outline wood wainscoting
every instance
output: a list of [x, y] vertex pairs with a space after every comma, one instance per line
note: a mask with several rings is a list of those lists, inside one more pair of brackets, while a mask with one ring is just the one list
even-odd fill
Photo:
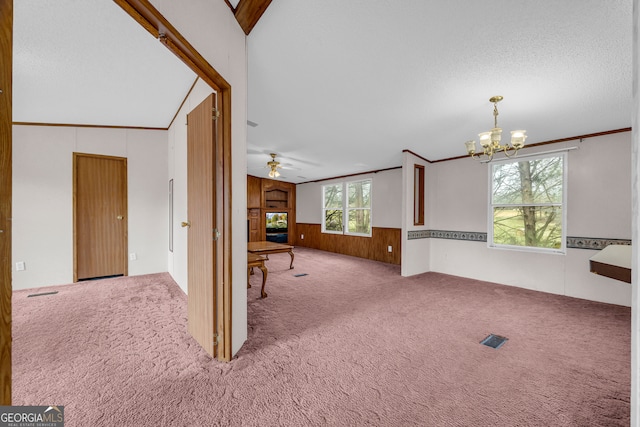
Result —
[[[338, 234], [321, 233], [321, 224], [297, 223], [296, 226], [295, 246], [306, 247], [379, 261], [393, 264], [400, 265], [401, 261], [401, 229], [397, 228], [389, 228], [373, 227], [371, 237], [354, 236]], [[388, 246], [392, 246], [392, 253], [388, 252]], [[304, 239], [300, 239], [301, 235], [304, 235]]]

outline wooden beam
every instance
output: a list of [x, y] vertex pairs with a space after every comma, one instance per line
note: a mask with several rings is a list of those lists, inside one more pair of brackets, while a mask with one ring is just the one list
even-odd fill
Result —
[[13, 22], [13, 0], [0, 0], [0, 91], [0, 155], [0, 320], [0, 405], [11, 406], [11, 366], [12, 344], [11, 302], [12, 294], [11, 271], [11, 214], [12, 192], [12, 44]]
[[148, 0], [114, 0], [114, 2], [120, 6], [142, 26], [177, 56], [191, 69], [210, 86], [216, 90], [221, 90], [230, 89], [230, 85], [168, 21], [162, 15], [158, 10], [154, 8]]
[[235, 11], [235, 15], [236, 19], [247, 36], [250, 33], [270, 4], [272, 0], [240, 0]]

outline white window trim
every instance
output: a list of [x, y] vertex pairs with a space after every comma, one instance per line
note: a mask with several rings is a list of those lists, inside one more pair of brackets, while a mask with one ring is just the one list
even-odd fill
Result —
[[[321, 232], [329, 234], [337, 234], [353, 236], [368, 237], [372, 237], [373, 221], [373, 203], [372, 199], [373, 191], [373, 178], [366, 178], [357, 180], [332, 183], [322, 185], [322, 217]], [[338, 185], [342, 185], [342, 209], [343, 231], [338, 231], [326, 230], [325, 199], [325, 187], [330, 186], [336, 186]], [[358, 183], [361, 182], [370, 182], [370, 208], [348, 208], [348, 190], [350, 184]], [[348, 231], [348, 216], [350, 210], [369, 210], [370, 224], [370, 228], [369, 233], [357, 233]]]
[[[568, 173], [568, 150], [555, 150], [551, 152], [543, 153], [534, 153], [527, 155], [514, 158], [508, 158], [490, 162], [488, 170], [488, 190], [487, 239], [487, 246], [492, 249], [515, 251], [564, 255], [566, 254], [567, 227]], [[493, 165], [498, 164], [514, 163], [526, 160], [527, 161], [536, 160], [551, 157], [563, 157], [563, 187], [562, 210], [562, 226], [561, 247], [557, 249], [526, 246], [522, 246], [498, 244], [493, 242], [493, 232], [494, 228], [493, 219], [493, 208], [507, 205], [495, 204], [492, 203], [493, 188]], [[531, 206], [557, 206], [560, 204], [546, 204], [542, 203]], [[525, 204], [516, 206], [527, 206]]]

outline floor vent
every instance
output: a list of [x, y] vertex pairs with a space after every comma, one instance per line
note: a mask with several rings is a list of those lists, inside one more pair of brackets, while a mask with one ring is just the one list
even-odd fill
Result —
[[309, 275], [306, 273], [300, 273], [302, 274], [295, 274], [294, 277], [301, 277]]
[[50, 292], [45, 292], [41, 293], [33, 294], [28, 295], [27, 297], [35, 297], [39, 296], [50, 295], [56, 294], [59, 292], [57, 291], [54, 291]]
[[493, 334], [489, 334], [485, 339], [483, 339], [480, 343], [484, 345], [495, 349], [499, 349], [508, 339], [508, 338], [501, 336]]

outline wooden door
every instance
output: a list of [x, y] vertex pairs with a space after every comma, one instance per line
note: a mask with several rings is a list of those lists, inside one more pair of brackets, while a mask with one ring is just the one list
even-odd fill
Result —
[[127, 275], [127, 162], [126, 158], [74, 153], [74, 281], [111, 276]]
[[217, 308], [217, 285], [221, 277], [221, 269], [217, 259], [222, 251], [219, 247], [219, 240], [216, 231], [219, 203], [216, 196], [218, 189], [217, 165], [218, 159], [215, 105], [217, 94], [213, 93], [187, 115], [187, 170], [188, 260], [188, 331], [210, 356], [216, 357], [219, 349], [217, 343], [221, 335], [218, 330]]

